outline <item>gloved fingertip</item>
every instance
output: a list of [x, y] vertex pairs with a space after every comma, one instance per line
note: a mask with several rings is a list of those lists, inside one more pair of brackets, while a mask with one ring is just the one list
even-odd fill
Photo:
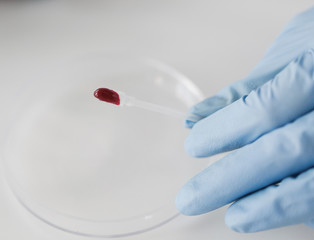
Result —
[[190, 128], [192, 128], [195, 124], [196, 123], [202, 119], [204, 118], [201, 116], [190, 113], [185, 119], [185, 127]]
[[194, 127], [192, 126], [194, 126], [196, 122], [194, 122], [190, 120], [186, 119], [184, 123], [184, 125], [185, 127], [190, 129]]
[[203, 127], [203, 122], [205, 119], [193, 124], [193, 127], [185, 140], [184, 145], [185, 150], [188, 155], [194, 158], [201, 158], [210, 156], [216, 153], [215, 150], [215, 145], [213, 144], [209, 141], [204, 144], [204, 142], [199, 140], [201, 138], [205, 136], [201, 136], [204, 134]]
[[189, 136], [186, 139], [184, 143], [184, 147], [187, 154], [192, 157], [195, 158], [201, 157], [201, 154], [198, 149], [197, 142], [196, 144], [194, 140], [193, 142], [194, 136], [193, 138], [193, 133], [190, 132]]
[[189, 182], [183, 186], [179, 191], [176, 197], [176, 202], [175, 200], [176, 207], [181, 214], [189, 216], [197, 215], [196, 211], [195, 213], [196, 208], [195, 199], [195, 190], [193, 186]]
[[193, 106], [189, 111], [192, 114], [200, 116], [203, 118], [208, 116], [220, 109], [226, 106], [226, 99], [222, 97], [217, 96], [213, 96], [206, 99]]

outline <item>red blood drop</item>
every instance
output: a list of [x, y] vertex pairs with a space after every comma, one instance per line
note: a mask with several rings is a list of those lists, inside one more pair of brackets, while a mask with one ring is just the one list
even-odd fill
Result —
[[97, 98], [102, 101], [103, 101], [114, 104], [119, 105], [120, 105], [120, 98], [118, 93], [110, 89], [104, 88], [100, 88], [96, 90], [95, 89], [94, 96]]

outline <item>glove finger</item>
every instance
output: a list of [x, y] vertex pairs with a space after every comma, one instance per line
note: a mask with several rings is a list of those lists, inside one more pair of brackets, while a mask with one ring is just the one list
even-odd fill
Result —
[[312, 48], [291, 63], [272, 80], [268, 82], [256, 90], [251, 92], [248, 96], [242, 98], [199, 122], [194, 126], [185, 142], [186, 151], [193, 157], [206, 157], [218, 153], [235, 149], [243, 146], [255, 140], [262, 135], [295, 119], [308, 112], [314, 108], [314, 50]]
[[[226, 106], [239, 99], [243, 96], [248, 94], [274, 77], [294, 59], [307, 49], [314, 48], [314, 7], [302, 13], [290, 21], [283, 31], [277, 38], [274, 43], [270, 46], [262, 60], [258, 64], [245, 79], [234, 83], [224, 88], [214, 96], [204, 100], [190, 109], [190, 113], [197, 115], [199, 115], [202, 119], [212, 114], [218, 110]], [[188, 121], [186, 127], [192, 128], [197, 121], [194, 122]]]
[[[187, 128], [191, 128], [200, 120], [208, 116], [229, 104], [227, 104], [227, 99], [225, 97], [217, 95], [206, 99], [195, 105], [190, 109], [188, 116], [185, 120], [185, 127]], [[191, 121], [189, 118], [190, 115], [195, 115], [199, 116], [199, 119], [195, 121]], [[228, 101], [232, 101], [230, 100], [228, 100]]]
[[314, 170], [313, 168], [301, 174], [295, 178], [290, 177], [285, 179], [277, 186], [270, 186], [264, 189], [249, 195], [239, 200], [230, 206], [225, 217], [226, 224], [233, 230], [239, 232], [256, 232], [291, 225], [302, 223], [308, 221], [314, 217]]
[[197, 215], [211, 211], [236, 200], [246, 195], [272, 184], [280, 181], [286, 177], [294, 175], [306, 170], [314, 165], [314, 110], [293, 122], [275, 130], [263, 136], [253, 143], [245, 146], [229, 154], [221, 160], [216, 162], [198, 174], [185, 184], [179, 192], [176, 199], [176, 205], [179, 211], [186, 215]]

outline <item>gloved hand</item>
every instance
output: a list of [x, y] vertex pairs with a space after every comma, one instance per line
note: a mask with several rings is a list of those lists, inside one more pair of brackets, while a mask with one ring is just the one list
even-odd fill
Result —
[[179, 211], [186, 215], [197, 215], [211, 211], [232, 202], [226, 214], [226, 224], [232, 229], [239, 232], [254, 232], [303, 222], [314, 228], [314, 48], [314, 7], [293, 19], [268, 50], [265, 56], [261, 61], [246, 78], [227, 87], [221, 91], [215, 96], [207, 99], [193, 107], [190, 112], [204, 118], [196, 123], [187, 122], [187, 127], [193, 127], [185, 143], [186, 150], [193, 157], [205, 157], [231, 150], [237, 149], [219, 161], [213, 164], [186, 183], [177, 195], [176, 204]]

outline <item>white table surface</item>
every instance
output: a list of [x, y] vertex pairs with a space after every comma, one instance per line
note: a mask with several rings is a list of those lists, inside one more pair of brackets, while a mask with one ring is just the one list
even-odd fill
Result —
[[[10, 95], [17, 84], [27, 84], [27, 78], [44, 66], [51, 64], [64, 57], [87, 52], [99, 52], [114, 51], [129, 52], [152, 57], [163, 61], [173, 66], [190, 78], [201, 88], [206, 95], [211, 95], [227, 84], [244, 77], [253, 68], [285, 24], [297, 13], [311, 6], [313, 2], [306, 0], [279, 0], [275, 1], [261, 0], [157, 0], [129, 0], [51, 1], [47, 0], [19, 1], [0, 1], [0, 93], [1, 119], [2, 127], [6, 122], [5, 113], [10, 107]], [[211, 213], [195, 217], [187, 217], [181, 216], [163, 227], [141, 235], [125, 238], [126, 239], [221, 239], [269, 239], [302, 240], [313, 239], [314, 231], [303, 225], [289, 227], [253, 234], [241, 234], [232, 232], [224, 224], [225, 207]], [[2, 175], [0, 179], [0, 239], [21, 240], [63, 239], [74, 240], [88, 238], [73, 235], [54, 229], [34, 217], [20, 205], [10, 191]]]

